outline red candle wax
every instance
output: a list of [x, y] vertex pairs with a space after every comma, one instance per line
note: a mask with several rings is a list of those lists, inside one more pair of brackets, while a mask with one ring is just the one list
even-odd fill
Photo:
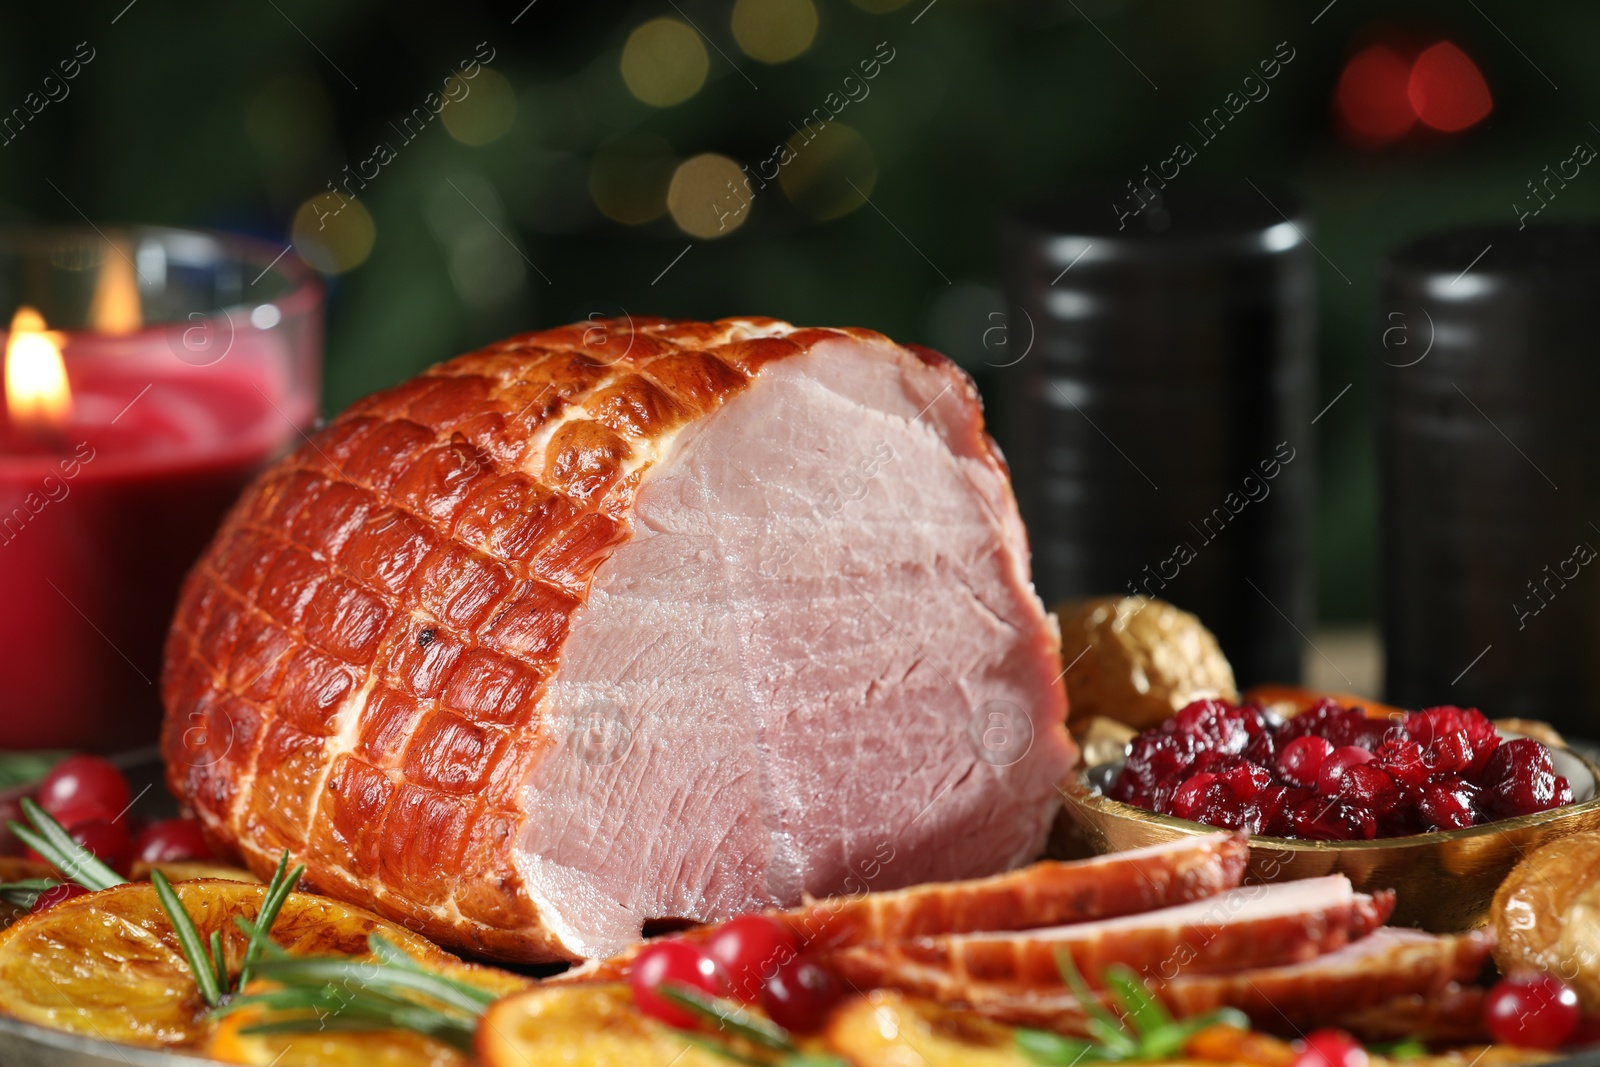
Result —
[[0, 676], [8, 683], [0, 724], [0, 748], [77, 747], [110, 750], [151, 742], [158, 732], [160, 654], [180, 581], [247, 480], [310, 420], [310, 397], [294, 398], [270, 335], [242, 334], [225, 357], [208, 366], [194, 367], [174, 357], [162, 330], [122, 339], [92, 339], [67, 346], [67, 373], [73, 396], [71, 413], [62, 424], [46, 429], [7, 424], [0, 428]]

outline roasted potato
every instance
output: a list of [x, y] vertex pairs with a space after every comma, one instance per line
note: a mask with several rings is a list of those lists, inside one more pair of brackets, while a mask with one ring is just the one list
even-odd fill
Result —
[[1494, 897], [1491, 912], [1498, 936], [1495, 958], [1502, 971], [1510, 972], [1520, 968], [1535, 968], [1555, 974], [1574, 987], [1587, 1013], [1600, 1011], [1600, 830], [1563, 837], [1545, 844], [1525, 857], [1510, 873]]
[[1105, 597], [1063, 603], [1055, 607], [1062, 633], [1062, 656], [1072, 717], [1104, 716], [1143, 730], [1160, 723], [1193, 700], [1204, 698], [1239, 699], [1233, 673], [1214, 636], [1192, 615], [1164, 601], [1139, 597]]

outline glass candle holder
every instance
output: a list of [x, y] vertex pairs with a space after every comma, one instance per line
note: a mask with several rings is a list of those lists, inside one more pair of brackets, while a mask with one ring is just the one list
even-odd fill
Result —
[[0, 421], [0, 672], [9, 690], [0, 714], [0, 749], [71, 748], [111, 751], [153, 741], [160, 727], [160, 655], [182, 580], [246, 481], [310, 427], [318, 411], [324, 293], [319, 279], [292, 254], [253, 239], [154, 227], [63, 228], [0, 231], [0, 311], [7, 321], [4, 408]]

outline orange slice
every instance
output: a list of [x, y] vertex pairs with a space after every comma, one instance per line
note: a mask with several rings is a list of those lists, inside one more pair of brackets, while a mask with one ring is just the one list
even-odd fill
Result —
[[827, 1050], [859, 1067], [1033, 1067], [1033, 1062], [1015, 1045], [1013, 1029], [966, 1013], [954, 1011], [880, 989], [847, 1002], [834, 1012], [824, 1033]]
[[[23, 1020], [92, 1037], [148, 1047], [195, 1046], [205, 1039], [213, 1025], [170, 923], [150, 883], [131, 883], [79, 897], [21, 919], [0, 933], [0, 1010]], [[414, 933], [357, 908], [315, 895], [291, 893], [273, 927], [273, 940], [293, 954], [368, 956], [367, 935], [378, 932], [426, 966], [444, 968], [463, 964]], [[219, 880], [180, 882], [174, 888], [204, 941], [220, 930], [229, 971], [236, 975], [247, 940], [233, 918], [255, 919], [266, 890], [263, 885]]]
[[494, 1004], [479, 1024], [477, 1042], [482, 1067], [639, 1067], [671, 1064], [675, 1067], [728, 1067], [728, 1061], [691, 1043], [673, 1029], [648, 1018], [636, 1011], [628, 985], [617, 983], [537, 987]]

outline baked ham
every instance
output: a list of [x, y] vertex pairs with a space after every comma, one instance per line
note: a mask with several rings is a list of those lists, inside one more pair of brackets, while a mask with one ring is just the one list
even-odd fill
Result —
[[[1493, 946], [1493, 929], [1440, 936], [1404, 928], [1383, 927], [1335, 952], [1292, 965], [1236, 970], [1218, 974], [1182, 974], [1169, 981], [1149, 981], [1152, 989], [1175, 1015], [1189, 1018], [1226, 1006], [1243, 1010], [1257, 1029], [1296, 1037], [1319, 1027], [1340, 1026], [1369, 1041], [1413, 1037], [1446, 1040], [1471, 1040], [1482, 1037], [1481, 988], [1470, 985], [1483, 969]], [[1058, 983], [1031, 989], [974, 986], [942, 1002], [974, 1010], [989, 1018], [1014, 1025], [1048, 1028], [1066, 1033], [1086, 1034], [1087, 1015], [1075, 997]]]
[[[815, 953], [871, 945], [885, 952], [863, 954], [868, 961], [898, 960], [899, 942], [938, 935], [1029, 929], [1143, 913], [1214, 896], [1239, 885], [1248, 863], [1248, 842], [1244, 833], [1191, 836], [1126, 851], [1071, 861], [1042, 861], [1024, 868], [982, 879], [924, 885], [810, 901], [796, 908], [763, 913], [791, 929], [799, 942]], [[553, 981], [598, 981], [624, 978], [639, 946], [559, 976]], [[677, 935], [690, 942], [708, 941], [720, 927], [705, 925]]]
[[1037, 856], [1056, 809], [1055, 783], [1073, 766], [1055, 627], [1030, 585], [1025, 533], [971, 380], [944, 357], [858, 329], [801, 329], [767, 318], [711, 323], [604, 321], [520, 336], [448, 362], [352, 406], [246, 490], [186, 582], [166, 649], [164, 750], [171, 790], [260, 875], [287, 849], [319, 891], [369, 907], [457, 950], [516, 962], [604, 957], [635, 941], [651, 920], [710, 921], [815, 897], [997, 873]]
[[1057, 959], [1065, 951], [1091, 987], [1098, 987], [1104, 971], [1112, 964], [1127, 966], [1155, 986], [1183, 974], [1234, 971], [1303, 962], [1340, 949], [1378, 928], [1394, 909], [1393, 891], [1373, 896], [1354, 893], [1347, 877], [1339, 875], [1231, 889], [1217, 896], [1143, 913], [1041, 929], [937, 936], [838, 950], [827, 954], [828, 961], [848, 983], [861, 988], [889, 988], [946, 1002], [999, 996], [1007, 991], [1031, 991], [1065, 987]]

